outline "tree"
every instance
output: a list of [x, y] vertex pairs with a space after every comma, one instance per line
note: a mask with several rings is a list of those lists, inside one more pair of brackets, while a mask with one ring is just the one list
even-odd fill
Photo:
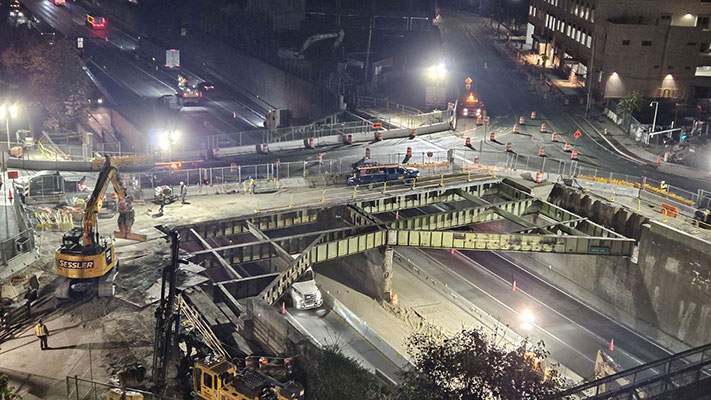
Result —
[[27, 96], [26, 102], [38, 102], [46, 112], [45, 127], [54, 130], [74, 130], [76, 126], [86, 115], [91, 83], [84, 69], [84, 65], [73, 42], [68, 39], [57, 39], [53, 45], [42, 40], [32, 32], [18, 33], [18, 40], [3, 51], [0, 55], [0, 62], [6, 74], [23, 89], [23, 93]]
[[633, 113], [638, 111], [642, 108], [643, 102], [643, 96], [639, 91], [633, 90], [628, 95], [628, 96], [620, 100], [617, 105], [619, 112], [625, 117], [626, 123], [626, 128], [628, 134], [630, 131], [631, 121], [631, 117]]
[[399, 399], [445, 400], [464, 399], [542, 399], [558, 392], [563, 388], [563, 380], [554, 368], [545, 370], [545, 378], [542, 366], [548, 355], [542, 342], [535, 344], [525, 342], [513, 350], [507, 350], [490, 340], [478, 329], [465, 329], [449, 337], [441, 337], [425, 334], [414, 334], [407, 348], [414, 366], [402, 375], [402, 385], [399, 392]]
[[306, 393], [311, 398], [321, 400], [386, 400], [391, 398], [387, 390], [374, 375], [364, 368], [355, 360], [344, 355], [337, 345], [330, 345], [308, 357], [304, 364], [306, 372]]
[[20, 396], [16, 394], [16, 390], [9, 385], [9, 380], [8, 376], [4, 374], [0, 374], [0, 400], [21, 400]]

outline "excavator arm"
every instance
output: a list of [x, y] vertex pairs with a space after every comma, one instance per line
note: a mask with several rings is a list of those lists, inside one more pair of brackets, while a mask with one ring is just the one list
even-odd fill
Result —
[[[121, 182], [119, 173], [117, 168], [112, 164], [111, 157], [105, 155], [105, 162], [99, 174], [96, 185], [86, 204], [82, 223], [83, 229], [83, 245], [86, 247], [95, 243], [95, 230], [97, 226], [98, 218], [98, 214], [103, 202], [103, 198], [109, 183], [111, 183], [117, 195], [120, 206], [119, 209], [120, 214], [119, 219], [119, 231], [115, 232], [116, 236], [128, 239], [142, 241], [146, 241], [146, 236], [134, 234], [130, 233], [130, 227], [133, 223], [133, 211], [130, 200], [127, 195], [126, 189]], [[126, 219], [131, 219], [127, 229], [125, 229], [126, 225]]]

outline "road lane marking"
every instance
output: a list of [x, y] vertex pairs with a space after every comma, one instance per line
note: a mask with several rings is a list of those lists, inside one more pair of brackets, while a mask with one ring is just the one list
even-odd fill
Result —
[[643, 336], [626, 326], [612, 319], [595, 309], [571, 296], [559, 288], [547, 282], [523, 268], [514, 260], [509, 259], [496, 252], [491, 253], [512, 265], [513, 265], [533, 278], [539, 281], [545, 285], [555, 290], [579, 304], [587, 308], [591, 311], [601, 316], [607, 320], [618, 326], [657, 348], [670, 355], [675, 354], [653, 341]]
[[[422, 254], [440, 267], [444, 272], [452, 274], [466, 284], [467, 284], [481, 292], [507, 310], [518, 316], [520, 313], [501, 301], [495, 296], [484, 290], [475, 284], [445, 266], [442, 263], [425, 252], [420, 250]], [[593, 359], [566, 343], [565, 341], [536, 324], [532, 325], [547, 335], [557, 341], [563, 346], [582, 357], [586, 360], [593, 364], [596, 362]], [[511, 328], [518, 336], [524, 336], [514, 330]], [[487, 314], [492, 315], [485, 311], [483, 311]], [[530, 297], [527, 293], [526, 296]], [[401, 257], [402, 253], [400, 253]]]

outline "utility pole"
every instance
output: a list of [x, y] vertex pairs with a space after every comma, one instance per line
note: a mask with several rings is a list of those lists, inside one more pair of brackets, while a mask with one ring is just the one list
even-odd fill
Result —
[[592, 90], [594, 79], [595, 72], [594, 68], [596, 47], [596, 38], [594, 34], [593, 36], [591, 50], [592, 54], [591, 58], [590, 67], [588, 70], [588, 77], [587, 88], [586, 103], [585, 116], [589, 117], [592, 105]]
[[373, 17], [370, 18], [369, 28], [369, 32], [367, 48], [365, 64], [364, 82], [366, 85], [368, 80], [369, 62], [371, 46], [371, 42], [373, 29]]
[[180, 262], [179, 255], [179, 246], [180, 236], [177, 231], [171, 231], [168, 238], [171, 242], [171, 263], [162, 270], [161, 300], [156, 311], [156, 325], [153, 356], [153, 383], [161, 393], [164, 389], [167, 369], [177, 352], [178, 336], [180, 325], [180, 313], [177, 308], [177, 274]]

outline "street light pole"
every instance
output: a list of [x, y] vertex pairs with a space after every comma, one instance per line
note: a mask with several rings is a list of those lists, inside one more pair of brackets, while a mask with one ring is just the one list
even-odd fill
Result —
[[658, 108], [659, 102], [657, 101], [652, 101], [650, 104], [650, 108], [653, 104], [655, 106], [655, 110], [653, 119], [653, 123], [651, 129], [651, 133], [653, 133], [655, 131], [657, 115]]

